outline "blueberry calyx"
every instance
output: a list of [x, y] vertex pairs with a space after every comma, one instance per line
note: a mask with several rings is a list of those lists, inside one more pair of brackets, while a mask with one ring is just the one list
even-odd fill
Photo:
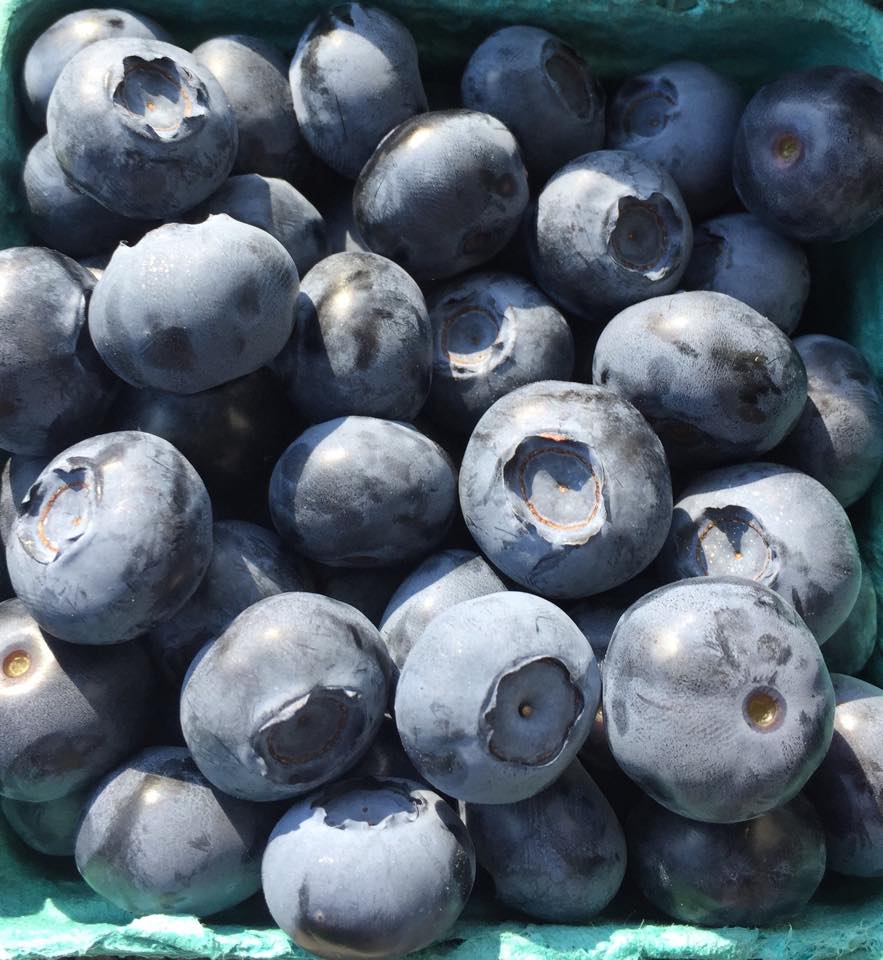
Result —
[[45, 564], [53, 562], [65, 551], [65, 547], [79, 540], [87, 531], [100, 498], [101, 487], [98, 475], [92, 464], [71, 460], [68, 464], [57, 467], [49, 477], [36, 481], [23, 498], [19, 507], [19, 515], [25, 519], [18, 536], [23, 547], [35, 561]]
[[282, 706], [258, 728], [252, 739], [252, 746], [263, 762], [265, 775], [275, 783], [307, 783], [318, 775], [319, 770], [314, 768], [327, 764], [330, 756], [358, 738], [366, 727], [365, 707], [362, 696], [355, 690], [318, 687]]
[[568, 545], [585, 543], [603, 528], [607, 519], [604, 469], [593, 450], [587, 444], [553, 432], [544, 432], [523, 438], [503, 465], [503, 477], [514, 512], [548, 541]]
[[760, 519], [750, 511], [734, 504], [723, 507], [706, 509], [696, 526], [696, 542], [692, 555], [687, 558], [688, 569], [685, 574], [695, 576], [722, 575], [738, 575], [770, 587], [778, 574], [779, 560], [775, 544]]
[[556, 658], [545, 656], [520, 661], [499, 676], [482, 718], [483, 733], [490, 753], [501, 761], [529, 766], [540, 766], [553, 762], [566, 746], [572, 729], [585, 708], [583, 696], [565, 664]]
[[656, 192], [645, 199], [631, 196], [619, 198], [608, 241], [608, 254], [621, 268], [643, 274], [649, 280], [662, 280], [680, 268], [683, 243], [683, 224], [671, 203], [663, 194]]
[[347, 780], [340, 782], [325, 792], [313, 803], [313, 807], [324, 812], [323, 821], [326, 826], [344, 830], [386, 829], [399, 823], [415, 821], [426, 803], [419, 797], [414, 796], [406, 786], [387, 779], [380, 780], [372, 777], [359, 780]]
[[113, 93], [113, 102], [132, 124], [135, 130], [159, 141], [182, 139], [201, 126], [206, 115], [207, 92], [205, 87], [195, 75], [168, 57], [144, 58], [132, 55], [122, 59], [123, 75]]
[[507, 359], [515, 346], [516, 334], [512, 324], [508, 323], [505, 316], [501, 317], [482, 307], [469, 303], [460, 309], [445, 317], [440, 335], [443, 354], [449, 359], [451, 375], [458, 380], [483, 375]]

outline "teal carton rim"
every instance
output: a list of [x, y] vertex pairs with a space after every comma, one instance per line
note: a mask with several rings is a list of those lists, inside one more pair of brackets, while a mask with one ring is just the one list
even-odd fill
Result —
[[[509, 23], [528, 23], [554, 31], [576, 46], [600, 76], [613, 79], [681, 57], [703, 61], [738, 80], [748, 92], [779, 73], [814, 64], [841, 63], [883, 76], [883, 11], [860, 0], [437, 0], [380, 0], [380, 5], [399, 16], [415, 33], [427, 79], [456, 81], [469, 53], [491, 30]], [[759, 960], [820, 960], [837, 957], [864, 960], [883, 956], [883, 881], [829, 880], [803, 917], [793, 923], [761, 931], [744, 928], [710, 930], [645, 922], [625, 909], [588, 926], [535, 925], [471, 910], [442, 943], [416, 956], [452, 960], [650, 960]], [[308, 956], [275, 927], [258, 900], [205, 923], [189, 917], [131, 917], [91, 893], [69, 862], [53, 862], [30, 852], [0, 820], [0, 960], [81, 956], [205, 957], [268, 960]], [[865, 353], [879, 381], [883, 376], [883, 228], [883, 223], [850, 242], [810, 250], [814, 286], [800, 333], [819, 330], [847, 339]], [[17, 102], [18, 84], [24, 55], [33, 39], [60, 15], [88, 4], [41, 0], [0, 0], [0, 248], [29, 242], [18, 189], [24, 150], [34, 132], [27, 129]], [[266, 0], [251, 6], [232, 0], [156, 0], [119, 4], [158, 19], [186, 47], [223, 32], [249, 32], [292, 50], [307, 21], [327, 4], [289, 0]], [[869, 495], [850, 511], [879, 596], [883, 596], [883, 479], [879, 479]], [[876, 656], [883, 662], [879, 637]]]

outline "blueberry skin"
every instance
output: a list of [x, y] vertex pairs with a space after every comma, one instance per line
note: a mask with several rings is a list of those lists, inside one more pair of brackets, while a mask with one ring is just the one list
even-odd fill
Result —
[[860, 591], [851, 612], [844, 622], [825, 643], [822, 650], [827, 665], [830, 672], [855, 676], [866, 666], [875, 649], [878, 619], [877, 614], [877, 599], [869, 567], [862, 560], [861, 565], [862, 573]]
[[293, 336], [273, 364], [294, 406], [308, 422], [317, 423], [352, 414], [410, 421], [419, 413], [429, 393], [432, 368], [432, 333], [423, 294], [412, 278], [399, 265], [374, 253], [337, 253], [321, 261], [303, 279], [296, 306]]
[[187, 395], [124, 386], [110, 411], [107, 424], [111, 430], [140, 430], [166, 439], [190, 461], [205, 482], [216, 509], [225, 501], [235, 502], [238, 513], [249, 508], [248, 497], [252, 493], [263, 502], [272, 469], [297, 427], [294, 413], [270, 370], [262, 368], [253, 373], [209, 390]]
[[731, 213], [707, 220], [695, 227], [692, 255], [683, 278], [683, 286], [689, 290], [711, 290], [728, 295], [746, 304], [770, 320], [786, 334], [791, 335], [798, 324], [810, 290], [810, 274], [807, 256], [798, 243], [770, 229], [760, 220], [748, 213]]
[[0, 251], [0, 447], [7, 451], [31, 456], [54, 455], [58, 450], [95, 431], [113, 398], [116, 382], [97, 355], [86, 333], [87, 307], [95, 283], [93, 277], [74, 261], [55, 251], [38, 247], [19, 247]]
[[156, 681], [155, 671], [145, 650], [138, 642], [102, 650], [65, 643], [43, 632], [19, 599], [11, 599], [0, 604], [0, 725], [4, 731], [0, 744], [0, 796], [31, 803], [52, 801], [86, 787], [145, 743], [153, 718], [153, 704]]
[[29, 227], [33, 234], [48, 247], [72, 257], [80, 257], [115, 248], [120, 241], [138, 236], [139, 223], [112, 212], [70, 183], [59, 165], [48, 137], [44, 136], [28, 151], [23, 172], [23, 187]]
[[804, 362], [808, 377], [808, 396], [800, 419], [777, 452], [777, 458], [807, 473], [825, 486], [843, 506], [851, 506], [867, 492], [883, 464], [883, 396], [871, 370], [861, 353], [845, 341], [822, 335], [809, 335], [795, 339], [794, 345]]
[[274, 806], [247, 803], [224, 795], [204, 779], [185, 748], [165, 746], [145, 749], [107, 777], [98, 787], [86, 809], [76, 841], [76, 865], [84, 880], [95, 892], [124, 910], [137, 915], [168, 914], [207, 916], [241, 902], [260, 890], [260, 861], [277, 812]]
[[883, 82], [873, 75], [841, 66], [819, 66], [787, 74], [761, 88], [749, 102], [741, 120], [734, 146], [733, 179], [740, 198], [749, 211], [778, 231], [797, 240], [829, 242], [845, 240], [871, 226], [883, 213]]
[[259, 601], [240, 614], [217, 639], [205, 646], [188, 670], [181, 696], [181, 722], [186, 742], [200, 770], [216, 787], [238, 798], [266, 801], [302, 795], [344, 774], [367, 750], [379, 729], [388, 700], [392, 667], [377, 629], [355, 609], [314, 593], [282, 593]]
[[808, 795], [815, 805], [825, 830], [828, 852], [828, 865], [831, 870], [850, 876], [883, 877], [883, 809], [880, 802], [883, 778], [879, 757], [879, 747], [883, 722], [883, 690], [861, 680], [834, 673], [832, 677], [836, 698], [833, 739], [829, 750], [807, 788]]
[[361, 568], [329, 566], [316, 562], [311, 568], [317, 592], [353, 607], [366, 616], [375, 626], [379, 626], [387, 605], [397, 588], [411, 571], [411, 564], [405, 564], [388, 567], [373, 567]]
[[580, 923], [589, 921], [606, 907], [620, 888], [626, 870], [626, 840], [611, 805], [577, 760], [573, 762], [556, 781], [537, 795], [514, 804], [466, 805], [465, 822], [475, 845], [478, 862], [493, 876], [497, 898], [508, 907], [543, 922]]
[[402, 667], [410, 650], [432, 620], [442, 612], [463, 601], [498, 592], [505, 592], [507, 588], [488, 563], [474, 551], [451, 549], [433, 554], [420, 564], [401, 584], [389, 601], [380, 624], [380, 631], [392, 659], [398, 668]]
[[328, 960], [373, 960], [404, 955], [439, 940], [449, 931], [466, 905], [475, 877], [474, 847], [458, 814], [439, 796], [418, 782], [393, 778], [350, 780], [331, 785], [297, 802], [279, 822], [271, 836], [262, 863], [263, 892], [274, 920], [301, 948]]
[[310, 587], [276, 534], [255, 524], [238, 521], [220, 521], [212, 527], [213, 551], [207, 571], [195, 593], [173, 617], [156, 627], [148, 636], [151, 651], [168, 682], [175, 688], [181, 688], [188, 667], [203, 646], [220, 635], [240, 613], [260, 600], [281, 593], [302, 591]]
[[580, 598], [609, 590], [631, 579], [652, 561], [665, 541], [671, 519], [671, 481], [662, 445], [635, 408], [609, 390], [582, 384], [546, 381], [519, 388], [497, 401], [480, 420], [463, 455], [459, 484], [461, 508], [471, 535], [492, 564], [518, 583], [549, 598]]
[[738, 300], [717, 292], [697, 291], [650, 299], [618, 313], [602, 331], [595, 348], [592, 367], [592, 381], [621, 395], [643, 414], [660, 437], [672, 467], [712, 466], [747, 459], [772, 450], [794, 428], [806, 403], [807, 377], [801, 357], [787, 336], [770, 321]]
[[118, 246], [96, 289], [89, 308], [89, 326], [94, 344], [107, 365], [124, 380], [134, 386], [184, 394], [199, 393], [253, 372], [277, 356], [291, 335], [299, 276], [286, 248], [265, 231], [221, 214], [195, 225], [170, 223], [149, 232], [136, 246]]
[[126, 38], [91, 43], [64, 67], [50, 97], [47, 118], [49, 136], [61, 168], [77, 187], [115, 213], [134, 218], [163, 219], [175, 217], [208, 197], [229, 175], [236, 155], [238, 140], [235, 115], [218, 81], [190, 53], [170, 44], [153, 40]]
[[574, 340], [566, 320], [542, 292], [523, 278], [511, 274], [487, 272], [467, 275], [436, 288], [429, 297], [428, 303], [433, 332], [433, 372], [427, 414], [449, 429], [469, 434], [488, 408], [502, 396], [525, 384], [542, 380], [571, 380], [574, 366]]
[[660, 165], [671, 174], [692, 216], [706, 216], [726, 205], [733, 195], [731, 172], [734, 139], [745, 101], [736, 83], [707, 66], [693, 61], [679, 60], [627, 79], [610, 102], [607, 112], [607, 147], [630, 151], [643, 159]]
[[302, 35], [290, 67], [289, 77], [295, 110], [302, 134], [317, 157], [342, 176], [355, 179], [383, 137], [405, 120], [426, 110], [427, 103], [419, 72], [417, 47], [409, 31], [398, 19], [375, 7], [359, 3], [344, 3], [325, 11], [309, 24]]
[[7, 565], [15, 591], [44, 630], [61, 639], [80, 644], [116, 644], [137, 637], [174, 615], [195, 591], [208, 567], [212, 551], [211, 506], [206, 489], [195, 470], [171, 444], [147, 433], [119, 432], [100, 435], [70, 447], [51, 461], [22, 500], [6, 547]]
[[573, 760], [587, 736], [599, 702], [601, 677], [589, 644], [571, 620], [549, 601], [525, 593], [507, 592], [486, 595], [457, 604], [434, 617], [411, 649], [400, 675], [395, 698], [395, 718], [405, 750], [421, 774], [440, 791], [469, 803], [493, 804], [517, 802], [538, 793], [554, 781]]
[[47, 107], [51, 93], [64, 66], [87, 45], [106, 39], [126, 37], [169, 41], [169, 37], [164, 29], [144, 15], [127, 10], [94, 8], [76, 11], [60, 18], [38, 37], [29, 50], [25, 60], [23, 75], [24, 104], [32, 121], [41, 128], [45, 124]]
[[567, 164], [550, 179], [539, 196], [530, 228], [530, 258], [538, 284], [565, 310], [582, 319], [606, 321], [609, 314], [646, 299], [676, 290], [692, 253], [693, 233], [689, 214], [675, 182], [665, 170], [626, 151], [606, 150], [590, 153]]
[[420, 281], [446, 278], [477, 266], [501, 251], [515, 234], [528, 201], [527, 176], [515, 138], [501, 122], [488, 114], [467, 110], [447, 110], [415, 116], [399, 125], [383, 140], [359, 174], [353, 197], [355, 220], [362, 237], [374, 252], [390, 257]]
[[309, 159], [309, 150], [298, 125], [287, 75], [288, 63], [282, 51], [274, 45], [253, 37], [240, 35], [214, 37], [192, 50], [192, 56], [215, 77], [231, 105], [238, 130], [238, 147], [233, 168], [234, 172], [296, 181], [304, 171]]
[[187, 221], [196, 224], [212, 214], [227, 214], [237, 220], [265, 230], [285, 247], [295, 264], [298, 275], [302, 276], [329, 253], [328, 241], [324, 220], [319, 212], [308, 199], [285, 180], [254, 174], [229, 177], [206, 201], [187, 214]]
[[792, 605], [822, 645], [847, 618], [859, 595], [861, 568], [857, 544], [848, 516], [835, 499], [821, 484], [797, 470], [768, 463], [753, 463], [722, 468], [696, 476], [675, 504], [670, 533], [659, 558], [658, 571], [664, 582], [700, 576], [732, 575], [749, 578], [777, 592]]
[[626, 824], [631, 872], [642, 892], [653, 905], [681, 923], [717, 927], [734, 926], [765, 927], [802, 913], [820, 884], [826, 865], [825, 838], [815, 809], [802, 795], [789, 803], [745, 824], [716, 824], [691, 822], [645, 799], [633, 810]]
[[448, 531], [456, 509], [456, 470], [440, 446], [406, 423], [351, 415], [306, 429], [282, 455], [271, 477], [269, 501], [273, 522], [284, 541], [303, 556], [335, 567], [389, 566], [418, 559], [438, 546]]
[[611, 751], [619, 766], [654, 800], [683, 817], [707, 822], [734, 823], [757, 817], [791, 800], [803, 787], [828, 750], [833, 730], [834, 692], [818, 645], [794, 608], [766, 587], [739, 577], [708, 577], [662, 586], [633, 605], [618, 622], [604, 662], [603, 708]]
[[462, 102], [464, 107], [493, 115], [505, 123], [517, 138], [528, 171], [538, 185], [571, 159], [601, 148], [604, 140], [605, 93], [578, 52], [556, 35], [532, 26], [516, 25], [497, 30], [480, 44], [468, 62], [461, 81]]
[[93, 792], [90, 786], [50, 801], [35, 803], [0, 797], [0, 808], [11, 828], [22, 841], [38, 853], [50, 856], [73, 856], [78, 825], [83, 807]]

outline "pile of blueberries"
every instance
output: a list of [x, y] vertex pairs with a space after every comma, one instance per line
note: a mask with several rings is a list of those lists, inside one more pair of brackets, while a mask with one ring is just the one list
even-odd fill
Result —
[[810, 288], [806, 243], [845, 241], [883, 216], [883, 82], [858, 70], [828, 65], [785, 75], [746, 98], [733, 82], [702, 63], [674, 61], [605, 89], [571, 45], [532, 25], [503, 26], [477, 46], [456, 86], [422, 84], [415, 41], [401, 22], [376, 7], [347, 2], [308, 24], [292, 56], [251, 36], [219, 36], [185, 52], [151, 19], [121, 10], [87, 10], [61, 18], [36, 40], [23, 65], [24, 104], [37, 131], [23, 170], [23, 199], [36, 245], [0, 252], [0, 525], [8, 575], [0, 611], [0, 796], [11, 829], [43, 855], [71, 856], [89, 887], [127, 912], [213, 915], [262, 891], [274, 921], [306, 950], [331, 959], [397, 957], [443, 938], [469, 901], [478, 869], [510, 916], [585, 923], [612, 903], [628, 871], [651, 916], [707, 925], [766, 925], [801, 913], [828, 869], [845, 876], [883, 877], [883, 691], [860, 677], [881, 678], [874, 591], [846, 510], [866, 494], [883, 460], [883, 398], [867, 362], [848, 342], [818, 333], [794, 338]]

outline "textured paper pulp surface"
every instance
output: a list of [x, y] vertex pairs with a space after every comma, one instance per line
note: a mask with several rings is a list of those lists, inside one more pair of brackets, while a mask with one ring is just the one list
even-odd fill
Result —
[[[782, 71], [815, 63], [843, 63], [883, 75], [883, 13], [858, 0], [377, 0], [408, 23], [418, 39], [426, 77], [455, 80], [471, 50], [493, 27], [524, 21], [556, 31], [576, 46], [600, 75], [611, 79], [679, 57], [700, 59], [737, 78], [749, 90]], [[702, 957], [723, 960], [870, 960], [883, 957], [883, 882], [828, 884], [800, 922], [765, 931], [738, 928], [710, 931], [640, 921], [640, 907], [626, 905], [591, 927], [566, 927], [506, 921], [480, 909], [458, 924], [446, 941], [419, 956], [424, 960], [559, 960], [697, 960]], [[135, 919], [91, 894], [68, 862], [58, 863], [32, 855], [0, 821], [0, 960], [78, 955], [254, 958], [260, 960], [306, 956], [272, 925], [259, 898], [206, 924], [191, 918], [153, 917]], [[820, 329], [848, 339], [865, 352], [879, 377], [883, 377], [883, 229], [883, 224], [852, 242], [812, 251], [813, 290], [803, 330]], [[21, 216], [18, 187], [23, 145], [33, 137], [20, 120], [16, 94], [24, 53], [37, 34], [62, 13], [90, 4], [52, 0], [0, 0], [0, 247], [28, 242]], [[298, 0], [120, 0], [119, 5], [142, 11], [163, 22], [186, 47], [219, 32], [249, 32], [292, 49], [304, 24], [323, 4]], [[883, 487], [883, 480], [852, 513], [879, 592], [883, 592]]]

